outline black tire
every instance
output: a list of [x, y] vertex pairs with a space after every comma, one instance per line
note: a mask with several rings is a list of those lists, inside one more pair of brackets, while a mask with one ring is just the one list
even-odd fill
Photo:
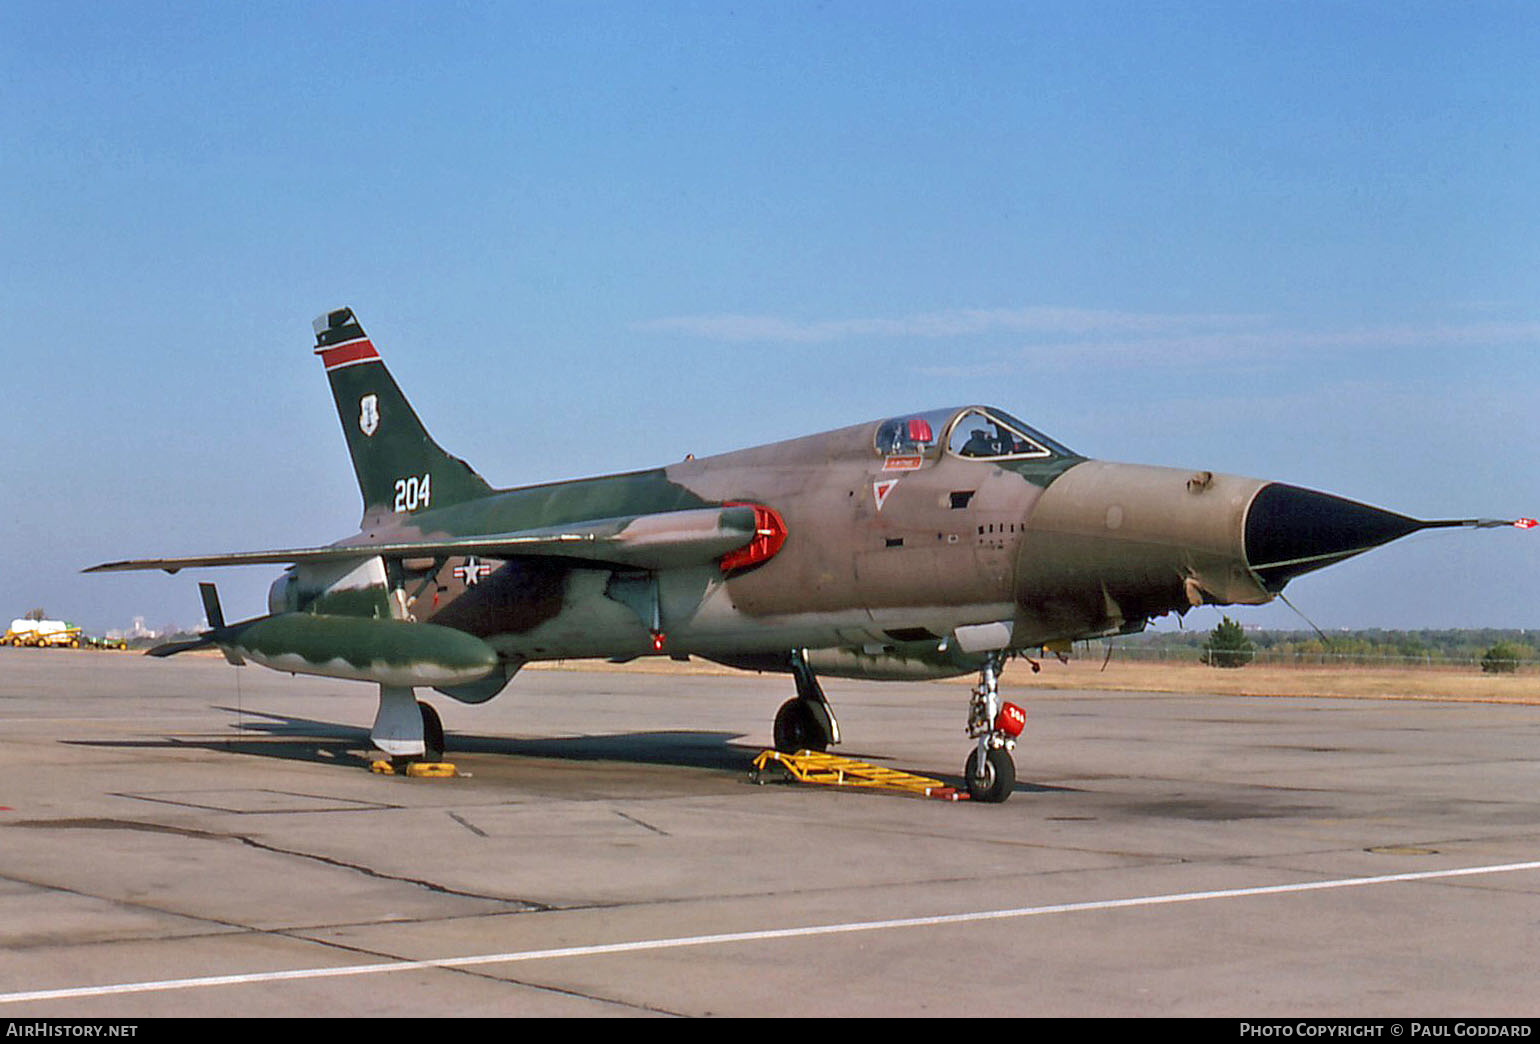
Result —
[[431, 763], [442, 762], [445, 751], [445, 744], [443, 728], [439, 716], [434, 708], [425, 702], [418, 700], [418, 706], [422, 719], [425, 750], [421, 760]]
[[773, 731], [775, 748], [784, 753], [794, 753], [801, 750], [820, 752], [826, 751], [831, 739], [830, 731], [813, 705], [804, 700], [792, 699], [783, 704], [776, 714]]
[[988, 803], [1002, 803], [1013, 793], [1015, 783], [1015, 770], [1014, 761], [1009, 752], [1001, 748], [989, 748], [983, 766], [979, 764], [978, 748], [976, 746], [968, 757], [964, 772], [965, 783], [971, 799]]

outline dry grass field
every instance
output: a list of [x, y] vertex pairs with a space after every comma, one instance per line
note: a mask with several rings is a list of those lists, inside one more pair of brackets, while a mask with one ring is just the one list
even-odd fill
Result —
[[[1016, 699], [1029, 698], [1033, 689], [1156, 692], [1381, 699], [1451, 700], [1540, 705], [1540, 672], [1503, 675], [1484, 674], [1477, 668], [1420, 668], [1367, 666], [1299, 667], [1252, 665], [1231, 670], [1192, 664], [1148, 662], [1110, 662], [1103, 668], [1100, 657], [1076, 659], [1064, 664], [1048, 656], [1035, 676], [1024, 661], [1013, 661], [1003, 674], [1002, 689]], [[735, 675], [739, 672], [699, 660], [681, 663], [659, 658], [642, 658], [627, 664], [582, 661], [530, 664], [525, 670], [637, 671], [643, 672]], [[954, 679], [949, 684], [972, 685], [973, 678]]]
[[[1073, 660], [1068, 664], [1046, 661], [1036, 683], [1057, 688], [1157, 692], [1199, 692], [1224, 694], [1364, 698], [1454, 700], [1502, 703], [1540, 704], [1540, 673], [1500, 675], [1484, 674], [1477, 668], [1424, 668], [1363, 666], [1301, 667], [1254, 665], [1229, 670], [1194, 664], [1112, 662], [1103, 671], [1100, 662]], [[1020, 684], [1026, 672], [1020, 664], [1012, 666], [1007, 676]]]

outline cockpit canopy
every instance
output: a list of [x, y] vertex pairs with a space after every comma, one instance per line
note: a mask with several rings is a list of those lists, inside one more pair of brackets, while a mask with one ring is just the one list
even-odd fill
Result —
[[878, 425], [875, 443], [876, 453], [887, 458], [936, 458], [944, 445], [947, 452], [967, 459], [997, 461], [1024, 460], [1046, 460], [1077, 455], [1001, 410], [991, 407], [972, 406], [928, 411], [890, 419]]

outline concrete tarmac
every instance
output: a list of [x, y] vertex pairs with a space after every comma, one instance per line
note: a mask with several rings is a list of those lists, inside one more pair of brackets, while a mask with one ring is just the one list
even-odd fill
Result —
[[[371, 775], [366, 735], [376, 701], [370, 686], [230, 668], [220, 659], [0, 648], [0, 1018], [182, 1016], [862, 1016], [885, 1015], [1536, 1016], [1540, 1011], [1540, 707], [1448, 703], [1053, 691], [1010, 669], [1005, 694], [1028, 709], [1014, 797], [996, 806], [797, 785], [754, 786], [745, 771], [792, 687], [789, 677], [566, 670], [527, 670], [493, 703], [471, 708], [434, 694], [460, 777], [425, 781]], [[956, 781], [967, 752], [965, 685], [826, 681], [852, 756]]]

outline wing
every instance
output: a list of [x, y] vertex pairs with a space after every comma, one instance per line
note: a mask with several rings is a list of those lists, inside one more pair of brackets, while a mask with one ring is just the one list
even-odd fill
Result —
[[173, 574], [184, 568], [331, 562], [374, 557], [403, 558], [473, 555], [504, 559], [520, 556], [559, 556], [636, 568], [658, 569], [708, 563], [760, 542], [773, 540], [777, 550], [785, 528], [772, 510], [756, 505], [728, 505], [717, 508], [700, 508], [580, 522], [559, 527], [461, 537], [393, 542], [379, 542], [358, 538], [328, 546], [168, 558], [139, 559], [104, 563], [83, 570], [88, 573], [160, 569]]

